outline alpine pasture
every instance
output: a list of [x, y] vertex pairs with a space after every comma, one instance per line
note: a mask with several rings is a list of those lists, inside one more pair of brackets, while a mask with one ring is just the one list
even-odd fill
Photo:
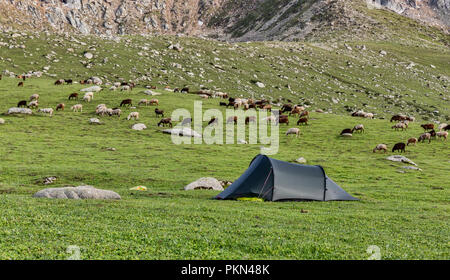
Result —
[[[450, 259], [449, 196], [450, 142], [439, 138], [407, 146], [405, 153], [391, 151], [395, 144], [423, 134], [422, 124], [450, 123], [449, 66], [450, 62], [449, 37], [431, 28], [419, 28], [412, 21], [380, 11], [371, 11], [392, 22], [399, 33], [384, 41], [372, 40], [340, 42], [339, 37], [322, 42], [269, 42], [229, 43], [179, 36], [122, 36], [112, 40], [94, 36], [52, 35], [46, 33], [1, 31], [0, 36], [0, 117], [5, 121], [0, 127], [0, 259], [65, 259], [71, 256], [70, 246], [79, 246], [81, 259], [369, 259], [371, 246], [378, 246], [382, 259]], [[351, 195], [361, 200], [352, 202], [261, 202], [250, 199], [239, 201], [220, 201], [211, 199], [219, 192], [208, 190], [184, 191], [184, 186], [202, 177], [233, 181], [245, 171], [251, 161], [260, 151], [260, 144], [206, 145], [175, 145], [157, 124], [162, 118], [155, 116], [155, 107], [164, 110], [167, 118], [175, 109], [186, 108], [193, 113], [194, 101], [203, 101], [203, 109], [226, 109], [218, 104], [227, 100], [218, 98], [204, 99], [194, 94], [176, 93], [164, 90], [165, 85], [173, 89], [187, 87], [194, 93], [203, 87], [228, 93], [232, 97], [268, 99], [275, 109], [286, 103], [305, 105], [309, 113], [307, 125], [297, 125], [298, 117], [289, 117], [289, 125], [280, 124], [280, 150], [273, 158], [292, 162], [303, 156], [307, 164], [323, 166], [328, 176]], [[39, 190], [50, 187], [77, 186], [85, 184], [117, 192], [123, 198], [117, 201], [41, 199], [31, 197]], [[39, 93], [39, 108], [54, 108], [53, 116], [33, 110], [33, 115], [5, 115], [8, 109]], [[84, 87], [78, 82], [93, 76], [101, 77], [103, 84], [91, 102], [82, 101]], [[103, 103], [109, 108], [118, 107], [124, 99], [132, 99], [134, 108], [122, 107], [122, 116], [96, 116], [96, 106]], [[397, 123], [388, 121], [394, 114], [405, 114], [416, 118], [406, 130], [390, 128]], [[421, 171], [403, 168], [411, 165], [385, 160], [392, 154], [402, 154], [417, 164]], [[131, 91], [110, 90], [112, 83], [131, 80], [138, 85]], [[364, 126], [365, 131], [348, 138], [338, 136], [343, 130], [360, 124]], [[374, 113], [374, 119], [351, 117], [351, 113], [359, 110]], [[139, 100], [158, 98], [158, 106], [138, 105]], [[73, 85], [54, 85], [57, 79], [73, 79]], [[299, 136], [285, 136], [287, 129], [300, 128]], [[152, 84], [159, 96], [148, 96], [144, 92]], [[387, 144], [387, 152], [372, 152], [378, 144]], [[148, 128], [137, 132], [130, 127], [142, 122]], [[139, 112], [139, 120], [126, 120], [130, 112]], [[43, 185], [44, 178], [53, 176], [57, 179], [50, 185]], [[74, 104], [83, 104], [82, 112], [71, 112]], [[147, 191], [130, 191], [130, 187], [147, 186]], [[89, 124], [89, 118], [99, 118], [102, 124]], [[22, 74], [31, 74], [25, 81], [15, 77]], [[168, 47], [180, 43], [180, 52]], [[56, 111], [56, 105], [65, 103], [65, 109]], [[78, 100], [68, 96], [78, 92]]]

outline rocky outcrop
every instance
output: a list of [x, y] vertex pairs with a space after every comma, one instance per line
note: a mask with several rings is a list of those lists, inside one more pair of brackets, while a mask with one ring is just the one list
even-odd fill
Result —
[[275, 40], [289, 41], [306, 38], [312, 34], [325, 28], [349, 27], [356, 32], [365, 33], [371, 25], [376, 25], [377, 21], [365, 13], [363, 9], [384, 8], [440, 28], [448, 33], [450, 24], [450, 0], [250, 0], [234, 1], [230, 0], [94, 0], [87, 1], [75, 0], [44, 0], [40, 1], [28, 0], [0, 0], [0, 25], [42, 30], [77, 32], [83, 34], [112, 35], [155, 33], [198, 35], [208, 35], [219, 39], [232, 41]]

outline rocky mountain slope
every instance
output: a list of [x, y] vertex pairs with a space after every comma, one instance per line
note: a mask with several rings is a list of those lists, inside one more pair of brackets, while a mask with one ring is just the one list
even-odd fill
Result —
[[331, 29], [350, 29], [357, 34], [365, 34], [385, 23], [383, 18], [379, 18], [370, 10], [387, 9], [437, 27], [448, 33], [450, 24], [450, 0], [281, 0], [113, 0], [43, 0], [39, 1], [27, 0], [0, 0], [0, 23], [4, 29], [8, 27], [56, 31], [75, 31], [84, 34], [96, 34], [113, 35], [153, 33], [200, 35], [209, 35], [219, 39], [235, 41], [262, 40], [293, 40], [317, 37]]

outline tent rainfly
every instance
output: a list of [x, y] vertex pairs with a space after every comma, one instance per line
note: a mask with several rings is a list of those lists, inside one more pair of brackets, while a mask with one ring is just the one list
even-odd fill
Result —
[[291, 163], [272, 159], [264, 155], [258, 155], [253, 159], [245, 173], [226, 189], [215, 198], [218, 199], [235, 199], [241, 197], [256, 197], [271, 201], [296, 200], [314, 200], [321, 201], [344, 200], [359, 200], [350, 195], [329, 178], [326, 175], [324, 169], [320, 166], [314, 166]]

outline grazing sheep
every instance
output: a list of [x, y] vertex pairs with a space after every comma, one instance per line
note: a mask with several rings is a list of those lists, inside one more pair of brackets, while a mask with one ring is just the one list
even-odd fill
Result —
[[284, 104], [281, 108], [281, 113], [290, 112], [293, 110], [293, 106], [290, 104]]
[[365, 129], [363, 124], [359, 124], [353, 127], [355, 128], [352, 129], [352, 133], [356, 131], [359, 131], [357, 132], [361, 133], [365, 132]]
[[229, 116], [227, 120], [227, 124], [229, 123], [233, 123], [234, 121], [234, 124], [237, 124], [238, 117], [236, 116], [231, 116], [230, 117]]
[[263, 119], [263, 121], [267, 121], [267, 123], [276, 123], [277, 121], [276, 117], [274, 115], [270, 115], [272, 116], [269, 116]]
[[305, 117], [306, 117], [310, 114], [309, 113], [308, 111], [302, 111], [299, 116], [300, 118]]
[[87, 102], [91, 102], [91, 96], [87, 95], [86, 95], [84, 96], [83, 97], [83, 101]]
[[426, 132], [426, 130], [430, 130], [434, 129], [434, 124], [422, 124], [421, 126]]
[[290, 135], [291, 134], [295, 134], [297, 138], [299, 136], [300, 130], [297, 128], [291, 128], [286, 132], [286, 136]]
[[349, 128], [345, 128], [347, 129], [342, 130], [340, 134], [340, 135], [349, 134], [351, 135], [353, 131], [353, 130]]
[[255, 123], [256, 123], [256, 116], [247, 116], [245, 119], [245, 123], [246, 125], [250, 123], [250, 122]]
[[37, 100], [35, 100], [30, 102], [29, 102], [27, 107], [30, 108], [38, 108], [39, 104]]
[[78, 99], [78, 93], [73, 93], [71, 94], [70, 94], [68, 99], [70, 100], [73, 99]]
[[58, 79], [60, 80], [55, 81], [54, 85], [63, 85], [64, 84], [64, 80], [62, 79]]
[[411, 116], [406, 116], [406, 120], [412, 122], [416, 121], [415, 120], [415, 117]]
[[65, 105], [64, 103], [61, 103], [56, 106], [56, 111], [60, 110], [63, 111], [64, 111]]
[[182, 89], [181, 88], [181, 93], [189, 93], [189, 89], [190, 88], [186, 87]]
[[444, 138], [444, 141], [446, 141], [449, 133], [446, 131], [440, 131], [435, 134], [440, 138]]
[[392, 129], [395, 129], [397, 131], [400, 129], [402, 129], [402, 131], [406, 129], [406, 124], [402, 122], [400, 122], [398, 123], [393, 126], [392, 125]]
[[51, 108], [44, 108], [42, 109], [38, 109], [37, 112], [40, 113], [45, 113], [50, 115], [48, 116], [52, 116], [53, 114], [53, 109]]
[[26, 100], [22, 100], [18, 102], [17, 107], [27, 107], [27, 101]]
[[37, 100], [35, 101], [39, 100], [39, 95], [38, 94], [34, 94], [30, 96], [29, 101], [30, 101]]
[[143, 104], [147, 106], [149, 104], [149, 100], [145, 99], [141, 99], [138, 103], [138, 106], [142, 104]]
[[138, 120], [139, 118], [139, 113], [137, 112], [132, 112], [128, 115], [127, 120], [135, 119], [133, 120]]
[[431, 138], [437, 139], [436, 138], [436, 132], [433, 128], [433, 130], [427, 132], [430, 134]]
[[109, 116], [112, 116], [117, 115], [119, 118], [122, 112], [120, 108], [119, 110], [118, 108], [116, 109], [112, 109], [108, 111]]
[[407, 117], [403, 115], [394, 115], [390, 120], [390, 122], [397, 121], [402, 121], [407, 119]]
[[284, 124], [289, 125], [289, 119], [287, 115], [280, 115], [278, 119], [278, 122], [279, 124], [286, 123]]
[[162, 110], [157, 109], [159, 108], [155, 108], [155, 111], [156, 117], [160, 116], [164, 117], [164, 111]]
[[374, 114], [372, 113], [366, 113], [362, 116], [365, 118], [373, 119], [374, 118]]
[[415, 146], [418, 141], [418, 139], [413, 137], [413, 138], [408, 139], [407, 144], [408, 147], [410, 145], [408, 144], [413, 144]]
[[373, 153], [376, 153], [374, 152], [384, 150], [384, 153], [388, 152], [387, 151], [387, 145], [385, 144], [379, 144], [373, 149]]
[[17, 86], [19, 87], [23, 87], [24, 86], [24, 82], [19, 82]]
[[303, 124], [308, 125], [308, 119], [306, 118], [301, 118], [297, 121], [297, 125]]
[[446, 127], [449, 125], [446, 123], [442, 123], [438, 126], [438, 130], [441, 131]]
[[420, 135], [418, 139], [418, 142], [424, 142], [426, 140], [430, 141], [428, 142], [431, 143], [431, 134], [429, 133], [425, 133], [421, 135]]
[[161, 124], [164, 126], [169, 125], [171, 128], [172, 126], [171, 118], [163, 118], [157, 125], [158, 127], [162, 125]]
[[445, 131], [450, 130], [450, 125], [448, 125], [444, 127], [443, 130]]
[[122, 85], [121, 91], [130, 91], [131, 89], [132, 88], [128, 85], [124, 85], [123, 87]]
[[73, 105], [71, 108], [72, 111], [74, 112], [78, 112], [78, 111], [82, 112], [83, 105], [81, 104], [75, 104], [77, 105]]
[[130, 99], [124, 99], [126, 100], [122, 100], [121, 104], [120, 102], [120, 107], [127, 105], [131, 107], [132, 105], [132, 100]]
[[403, 143], [396, 143], [393, 148], [392, 151], [393, 152], [398, 151], [402, 152], [406, 152], [405, 147], [407, 146]]
[[96, 114], [99, 115], [103, 116], [106, 115], [106, 114], [111, 115], [112, 109], [110, 110], [109, 111], [105, 104], [99, 104], [96, 108]]
[[227, 103], [225, 102], [221, 102], [220, 101], [219, 106], [223, 106], [226, 107], [227, 105]]
[[86, 92], [84, 96], [90, 96], [92, 101], [94, 98], [94, 93], [92, 92]]
[[159, 100], [157, 99], [152, 99], [149, 101], [149, 105], [159, 105]]

